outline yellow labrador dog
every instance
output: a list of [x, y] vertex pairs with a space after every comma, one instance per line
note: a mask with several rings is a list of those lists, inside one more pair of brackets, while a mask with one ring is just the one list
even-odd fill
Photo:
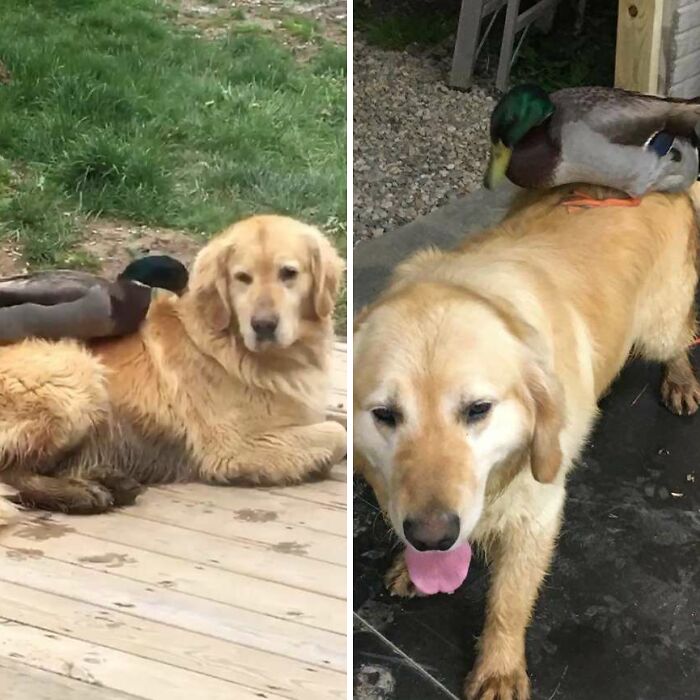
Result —
[[662, 394], [672, 411], [690, 413], [697, 411], [700, 389], [689, 363], [687, 349], [694, 332], [695, 255], [697, 228], [689, 196], [650, 194], [637, 208], [604, 208], [570, 212], [563, 204], [569, 190], [534, 195], [515, 208], [502, 224], [469, 240], [454, 252], [421, 251], [399, 267], [387, 291], [358, 317], [354, 353], [354, 441], [359, 463], [405, 548], [386, 578], [391, 592], [402, 595], [453, 591], [466, 577], [472, 545], [481, 545], [491, 565], [491, 583], [478, 659], [465, 687], [466, 699], [524, 700], [530, 697], [525, 657], [525, 630], [555, 545], [565, 498], [566, 475], [583, 447], [597, 414], [597, 404], [632, 352], [666, 364]]
[[19, 503], [36, 507], [83, 513], [97, 512], [132, 501], [145, 483], [198, 479], [215, 483], [245, 482], [275, 484], [296, 482], [325, 472], [346, 453], [346, 434], [342, 425], [324, 420], [333, 334], [332, 314], [343, 270], [342, 262], [332, 246], [316, 229], [285, 217], [259, 216], [235, 224], [208, 243], [195, 259], [188, 291], [181, 297], [156, 297], [138, 334], [85, 347], [73, 341], [50, 342], [31, 340], [0, 348], [0, 479], [16, 489]]

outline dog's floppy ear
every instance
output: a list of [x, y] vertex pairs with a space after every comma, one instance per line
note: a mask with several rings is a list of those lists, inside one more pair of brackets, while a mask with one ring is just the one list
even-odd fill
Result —
[[534, 415], [534, 425], [530, 448], [530, 460], [533, 477], [540, 483], [552, 483], [556, 477], [562, 464], [563, 455], [560, 443], [560, 435], [566, 421], [566, 411], [563, 389], [554, 371], [552, 364], [551, 351], [537, 329], [518, 316], [512, 307], [498, 306], [500, 314], [515, 336], [523, 343], [525, 368], [524, 368], [526, 389]]
[[229, 289], [230, 274], [229, 267], [230, 260], [234, 252], [234, 246], [230, 244], [224, 246], [214, 241], [200, 251], [195, 260], [190, 283], [190, 289], [195, 299], [197, 309], [201, 317], [209, 327], [218, 333], [222, 332], [230, 326], [232, 319], [232, 313]]
[[564, 407], [563, 390], [557, 378], [548, 370], [535, 361], [528, 372], [527, 383], [529, 392], [534, 406], [535, 420], [530, 452], [531, 469], [534, 478], [540, 483], [551, 483], [556, 477], [561, 466], [563, 456], [560, 444], [560, 434], [564, 424]]
[[345, 267], [344, 262], [333, 246], [325, 237], [318, 233], [311, 242], [311, 273], [313, 281], [312, 293], [314, 310], [318, 318], [327, 318], [332, 314], [338, 293], [343, 272]]

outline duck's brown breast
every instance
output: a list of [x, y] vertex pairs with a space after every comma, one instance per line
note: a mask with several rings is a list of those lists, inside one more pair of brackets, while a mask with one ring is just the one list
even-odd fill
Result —
[[528, 189], [538, 188], [546, 188], [554, 185], [554, 174], [560, 158], [560, 149], [553, 141], [548, 131], [546, 123], [531, 129], [522, 140], [514, 147], [507, 172], [508, 179], [515, 184]]

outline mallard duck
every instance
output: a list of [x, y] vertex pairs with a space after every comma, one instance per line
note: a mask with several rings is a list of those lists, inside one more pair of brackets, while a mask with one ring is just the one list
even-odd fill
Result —
[[700, 99], [688, 100], [655, 97], [613, 88], [597, 87], [567, 88], [548, 94], [536, 85], [523, 85], [511, 89], [499, 102], [492, 113], [490, 126], [491, 156], [484, 185], [491, 189], [505, 177], [523, 188], [544, 188], [573, 183], [585, 183], [613, 188], [636, 199], [649, 191], [679, 191], [689, 188], [698, 177], [698, 147], [700, 132]]
[[131, 262], [114, 282], [86, 272], [67, 270], [51, 270], [0, 279], [0, 343], [11, 343], [30, 337], [38, 337], [47, 339], [70, 338], [85, 340], [124, 335], [135, 332], [145, 317], [151, 302], [152, 288], [157, 287], [181, 294], [188, 284], [188, 273], [183, 264], [168, 256], [148, 256]]

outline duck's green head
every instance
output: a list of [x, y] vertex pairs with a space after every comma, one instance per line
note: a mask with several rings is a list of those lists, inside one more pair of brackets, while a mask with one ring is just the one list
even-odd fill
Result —
[[489, 165], [484, 180], [485, 186], [490, 189], [494, 187], [505, 178], [513, 148], [530, 130], [542, 123], [554, 112], [555, 107], [544, 90], [536, 85], [522, 85], [513, 88], [502, 97], [491, 115], [490, 128], [491, 150]]

